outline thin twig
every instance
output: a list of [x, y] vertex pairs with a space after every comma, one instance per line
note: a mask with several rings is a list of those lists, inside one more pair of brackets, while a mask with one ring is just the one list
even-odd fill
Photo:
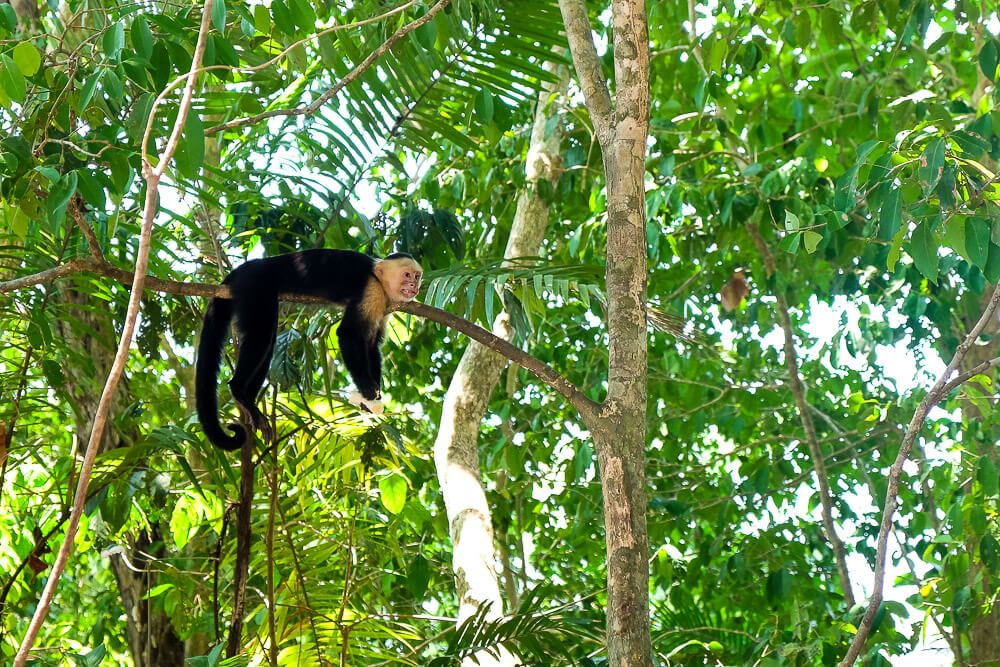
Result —
[[886, 494], [877, 542], [873, 587], [868, 606], [849, 649], [843, 660], [839, 663], [841, 667], [852, 667], [862, 651], [871, 632], [875, 616], [883, 599], [884, 584], [888, 537], [893, 525], [893, 518], [898, 505], [899, 487], [904, 465], [930, 410], [943, 400], [951, 390], [958, 386], [955, 382], [961, 378], [963, 382], [973, 376], [966, 372], [949, 381], [981, 333], [992, 320], [1000, 302], [1000, 284], [994, 291], [981, 317], [957, 348], [951, 361], [917, 407], [904, 435], [899, 451], [888, 475]]
[[[784, 349], [789, 379], [789, 387], [794, 396], [800, 421], [803, 428], [814, 469], [820, 500], [824, 531], [833, 551], [846, 607], [850, 609], [854, 606], [855, 600], [846, 558], [846, 548], [837, 531], [833, 516], [833, 503], [828, 476], [806, 395], [806, 390], [802, 380], [795, 345], [794, 333], [786, 298], [779, 288], [775, 293], [781, 327], [784, 335]], [[762, 257], [768, 276], [773, 276], [776, 270], [774, 258], [755, 223], [747, 227], [753, 241]]]

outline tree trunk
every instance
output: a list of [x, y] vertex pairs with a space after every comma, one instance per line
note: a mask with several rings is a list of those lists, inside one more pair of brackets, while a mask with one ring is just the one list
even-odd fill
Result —
[[[969, 649], [968, 664], [980, 667], [1000, 667], [1000, 610], [994, 602], [989, 612], [983, 611], [973, 621], [969, 631]], [[965, 491], [971, 494], [971, 480], [976, 478], [975, 471], [980, 457], [987, 456], [999, 464], [996, 446], [998, 434], [983, 417], [977, 406], [971, 401], [963, 401], [962, 409], [963, 421], [966, 426], [978, 424], [984, 432], [980, 438], [969, 431], [965, 432], [970, 437], [966, 443], [974, 446], [974, 460], [966, 462], [966, 468], [972, 471]], [[982, 565], [979, 555], [979, 536], [973, 536], [965, 544], [972, 561], [968, 577], [969, 585], [982, 588], [979, 599], [984, 602], [994, 597], [1000, 582], [1000, 578], [993, 576]], [[988, 339], [987, 343], [972, 347], [963, 361], [961, 370], [966, 371], [1000, 354], [1000, 324], [995, 320], [982, 332]], [[979, 385], [970, 382], [966, 387], [969, 392], [985, 393]], [[987, 302], [995, 286], [987, 284], [982, 301]], [[997, 374], [991, 372], [995, 383]], [[994, 400], [984, 396], [984, 400]]]
[[[477, 443], [480, 425], [492, 393], [507, 362], [506, 358], [472, 340], [461, 358], [445, 397], [434, 454], [454, 547], [453, 562], [461, 621], [473, 615], [481, 604], [490, 605], [489, 618], [500, 618], [504, 610], [496, 575], [492, 522], [481, 477]], [[560, 82], [543, 86], [540, 93], [526, 163], [527, 186], [519, 195], [514, 220], [505, 251], [506, 259], [536, 255], [548, 224], [549, 206], [537, 193], [537, 182], [544, 179], [554, 183], [559, 177], [561, 129], [558, 125], [546, 136], [547, 121], [559, 111], [550, 101], [551, 94], [564, 95], [568, 79], [566, 68], [560, 68]], [[518, 663], [508, 651], [501, 651], [497, 659], [484, 652], [466, 659], [468, 665], [513, 665]], [[507, 340], [513, 339], [513, 330], [507, 313], [501, 313], [494, 322], [493, 333]], [[546, 65], [553, 72], [556, 66]]]
[[604, 517], [608, 567], [608, 606], [607, 635], [609, 663], [618, 667], [652, 665], [648, 602], [648, 537], [646, 523], [647, 499], [644, 480], [647, 386], [647, 345], [645, 315], [646, 244], [643, 193], [644, 141], [623, 140], [615, 143], [604, 159], [608, 185], [608, 252], [607, 263], [608, 323], [610, 342], [609, 391], [602, 415], [606, 424], [593, 432], [600, 470], [604, 507]]
[[[157, 583], [157, 573], [143, 553], [156, 557], [163, 554], [164, 548], [158, 529], [154, 524], [151, 535], [141, 534], [133, 537], [133, 543], [121, 553], [112, 555], [109, 564], [117, 582], [126, 618], [126, 633], [135, 667], [182, 667], [185, 655], [184, 644], [177, 635], [168, 616], [154, 606], [146, 596]], [[100, 396], [93, 388], [97, 378], [106, 377], [113, 361], [114, 349], [109, 347], [115, 336], [109, 320], [98, 315], [99, 310], [86, 309], [85, 296], [70, 288], [60, 290], [59, 307], [73, 311], [71, 317], [53, 317], [53, 326], [58, 335], [82, 357], [93, 361], [93, 373], [87, 373], [83, 364], [67, 364], [63, 366], [66, 383], [63, 389], [74, 407], [77, 433], [90, 433]], [[120, 446], [129, 446], [136, 441], [139, 433], [124, 433], [112, 427], [107, 430], [101, 445], [101, 452]], [[71, 325], [73, 321], [85, 323], [87, 333], [82, 334]], [[127, 380], [123, 378], [123, 386], [117, 397], [128, 397]], [[113, 413], [119, 411], [121, 398], [116, 398]]]
[[647, 21], [644, 0], [612, 0], [612, 27], [616, 99], [612, 101], [594, 41], [584, 0], [560, 0], [559, 4], [577, 75], [602, 150], [607, 192], [607, 256], [606, 263], [607, 319], [609, 342], [608, 396], [596, 419], [589, 419], [599, 461], [603, 497], [608, 576], [607, 640], [609, 663], [615, 667], [652, 665], [648, 599], [648, 537], [645, 517], [647, 502], [644, 478], [647, 397], [646, 250], [644, 176], [649, 110], [649, 58]]

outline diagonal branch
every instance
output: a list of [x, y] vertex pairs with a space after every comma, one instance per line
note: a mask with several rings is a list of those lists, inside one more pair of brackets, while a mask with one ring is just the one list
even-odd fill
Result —
[[[821, 511], [824, 531], [833, 551], [845, 602], [848, 609], [854, 606], [855, 600], [846, 558], [846, 548], [836, 529], [833, 517], [833, 503], [827, 471], [806, 394], [806, 389], [802, 381], [795, 345], [794, 333], [785, 296], [779, 288], [775, 291], [780, 321], [784, 336], [784, 349], [790, 389], [793, 394], [813, 464], [821, 505]], [[773, 276], [776, 270], [774, 257], [755, 224], [750, 224], [748, 230], [764, 262], [768, 277]]]
[[862, 651], [871, 632], [875, 616], [881, 604], [883, 597], [888, 536], [892, 529], [893, 517], [899, 504], [898, 499], [899, 487], [904, 465], [930, 410], [943, 400], [951, 390], [958, 386], [958, 380], [964, 381], [970, 378], [972, 371], [981, 372], [987, 368], [1000, 364], [1000, 360], [993, 359], [950, 380], [979, 336], [994, 317], [1000, 302], [1000, 284], [994, 291], [980, 319], [959, 345], [950, 363], [917, 407], [904, 435], [898, 454], [889, 471], [886, 495], [877, 542], [873, 587], [868, 606], [850, 647], [839, 667], [852, 667]]
[[396, 310], [416, 315], [437, 322], [457, 331], [497, 352], [533, 374], [540, 380], [561, 395], [580, 412], [584, 422], [591, 427], [596, 418], [599, 404], [589, 398], [572, 383], [551, 367], [490, 332], [462, 318], [437, 308], [418, 302], [410, 302], [396, 306]]
[[584, 0], [559, 0], [559, 5], [562, 15], [573, 61], [591, 118], [602, 147], [606, 148], [606, 142], [611, 139], [613, 106], [607, 84], [593, 40], [592, 29]]
[[[160, 156], [159, 164], [155, 168], [145, 161], [143, 165], [143, 175], [146, 180], [146, 193], [143, 219], [130, 297], [119, 345], [96, 411], [89, 440], [80, 471], [77, 486], [64, 540], [24, 637], [14, 659], [14, 667], [24, 667], [35, 640], [47, 615], [59, 581], [68, 561], [82, 516], [92, 471], [109, 416], [113, 396], [124, 370], [136, 327], [150, 251], [153, 224], [157, 207], [159, 181], [177, 147], [186, 118], [192, 102], [196, 77], [192, 75], [188, 80], [182, 97], [172, 133]], [[196, 71], [200, 66], [206, 47], [212, 11], [213, 0], [205, 0], [198, 39], [192, 59], [191, 70]]]

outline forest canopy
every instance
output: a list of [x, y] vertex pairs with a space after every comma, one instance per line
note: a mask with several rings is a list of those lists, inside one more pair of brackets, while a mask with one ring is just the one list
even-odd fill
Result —
[[[1000, 665], [1000, 491], [996, 370], [1000, 363], [1000, 13], [989, 0], [908, 0], [645, 3], [639, 0], [180, 1], [0, 0], [0, 663], [99, 665], [668, 665]], [[261, 406], [276, 435], [232, 454], [214, 448], [201, 431], [194, 409], [194, 360], [205, 307], [229, 271], [249, 259], [319, 247], [414, 255], [426, 271], [419, 301], [390, 316], [384, 348], [384, 416], [353, 407], [336, 334], [342, 312], [307, 298], [284, 302]], [[222, 365], [219, 399], [224, 423], [238, 418], [228, 392], [232, 357]]]

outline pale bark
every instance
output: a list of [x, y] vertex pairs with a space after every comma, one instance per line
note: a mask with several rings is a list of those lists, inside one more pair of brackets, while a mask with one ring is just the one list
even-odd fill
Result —
[[583, 0], [559, 0], [577, 75], [602, 149], [607, 191], [607, 234], [606, 287], [608, 302], [609, 365], [608, 395], [597, 420], [589, 421], [598, 457], [603, 497], [608, 576], [607, 643], [609, 663], [615, 667], [652, 665], [648, 597], [648, 536], [645, 516], [647, 501], [644, 478], [647, 398], [646, 255], [644, 176], [649, 109], [649, 70], [648, 27], [643, 0], [612, 0], [612, 27], [616, 97], [613, 108], [594, 45]]
[[871, 632], [876, 614], [883, 600], [884, 584], [889, 534], [892, 529], [894, 516], [899, 504], [898, 493], [904, 465], [931, 409], [940, 403], [950, 392], [975, 375], [1000, 365], [1000, 359], [991, 359], [963, 372], [959, 372], [966, 357], [982, 333], [995, 323], [997, 310], [1000, 305], [1000, 286], [992, 292], [980, 318], [958, 346], [951, 361], [917, 407], [903, 437], [900, 448], [888, 474], [887, 486], [879, 532], [876, 542], [876, 553], [872, 591], [865, 613], [845, 657], [840, 663], [840, 667], [852, 667], [863, 650]]
[[[482, 482], [477, 444], [479, 429], [492, 393], [507, 362], [506, 357], [475, 341], [471, 341], [458, 364], [445, 397], [434, 450], [435, 462], [445, 504], [453, 546], [453, 567], [459, 604], [459, 623], [474, 614], [482, 604], [490, 607], [489, 619], [501, 618], [504, 610], [495, 568], [496, 558], [490, 512]], [[527, 186], [519, 195], [513, 223], [504, 254], [505, 259], [536, 255], [547, 228], [550, 213], [548, 204], [538, 195], [537, 183], [543, 179], [553, 183], [558, 180], [562, 132], [559, 124], [546, 136], [548, 121], [559, 112], [558, 101], [551, 98], [563, 95], [568, 81], [565, 68], [558, 83], [546, 84], [540, 92], [526, 162]], [[481, 652], [464, 660], [465, 665], [515, 665], [518, 660], [507, 651], [502, 649], [496, 657]], [[505, 340], [512, 341], [514, 332], [507, 314], [502, 312], [493, 323], [493, 334]], [[556, 66], [548, 65], [547, 69], [554, 71]]]

